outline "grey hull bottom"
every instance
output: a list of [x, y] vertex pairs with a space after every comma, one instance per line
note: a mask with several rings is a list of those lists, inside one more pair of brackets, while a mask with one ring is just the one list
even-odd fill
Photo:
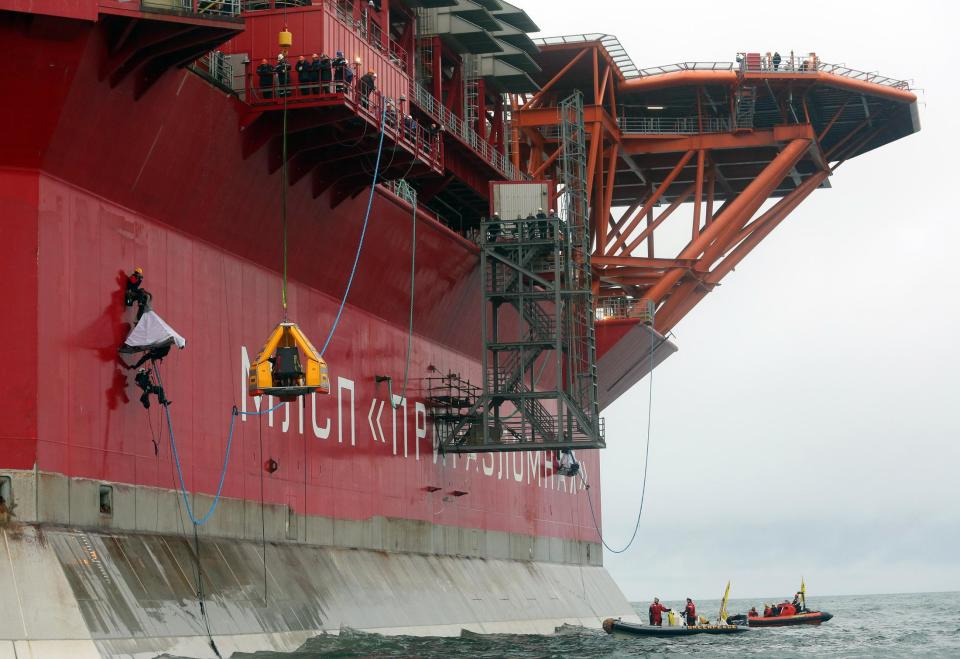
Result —
[[347, 627], [386, 634], [453, 635], [465, 629], [481, 633], [548, 633], [563, 622], [597, 628], [606, 617], [634, 618], [630, 605], [603, 567], [522, 560], [491, 559], [267, 542], [265, 575], [262, 543], [240, 539], [200, 538], [199, 553], [207, 616], [205, 624], [196, 596], [197, 562], [193, 539], [181, 535], [91, 531], [17, 523], [0, 529], [0, 658], [93, 657], [153, 657], [164, 652], [195, 657], [213, 656], [206, 630], [207, 625], [223, 657], [235, 651], [292, 650], [314, 635]]

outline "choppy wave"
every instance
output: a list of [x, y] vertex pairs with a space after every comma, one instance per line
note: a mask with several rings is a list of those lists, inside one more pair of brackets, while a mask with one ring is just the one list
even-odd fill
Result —
[[[547, 659], [573, 657], [699, 656], [856, 657], [960, 657], [960, 593], [921, 594], [810, 598], [809, 606], [834, 613], [834, 620], [818, 627], [795, 627], [753, 630], [749, 633], [727, 637], [701, 636], [680, 639], [614, 638], [598, 630], [563, 624], [551, 635], [485, 634], [463, 631], [459, 637], [386, 636], [345, 628], [338, 634], [325, 634], [312, 638], [292, 653], [263, 652], [234, 654], [233, 659], [303, 659], [309, 657], [415, 657], [427, 659], [461, 656], [496, 659], [510, 657]], [[733, 600], [729, 608], [733, 614], [763, 603], [759, 600]], [[719, 601], [702, 601], [697, 604], [702, 614], [709, 615], [719, 606]], [[644, 614], [647, 603], [636, 603], [637, 613]], [[679, 606], [680, 600], [666, 604]]]

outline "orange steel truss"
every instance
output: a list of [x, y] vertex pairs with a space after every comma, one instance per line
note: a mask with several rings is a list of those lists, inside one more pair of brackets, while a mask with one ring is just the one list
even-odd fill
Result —
[[[586, 167], [593, 246], [594, 293], [602, 309], [604, 297], [656, 308], [655, 328], [663, 334], [672, 328], [749, 253], [818, 187], [829, 187], [829, 177], [843, 161], [918, 130], [916, 99], [906, 84], [824, 64], [813, 55], [802, 64], [778, 66], [756, 54], [736, 63], [689, 63], [647, 71], [622, 71], [601, 40], [582, 39], [542, 45], [538, 62], [543, 68], [540, 91], [536, 95], [513, 96], [512, 155], [515, 167], [535, 178], [555, 177], [560, 157], [558, 102], [574, 89], [585, 91], [584, 122], [589, 141]], [[668, 251], [663, 244], [682, 244]]]

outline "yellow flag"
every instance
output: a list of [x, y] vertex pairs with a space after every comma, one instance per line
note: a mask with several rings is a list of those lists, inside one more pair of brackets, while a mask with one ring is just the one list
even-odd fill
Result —
[[800, 592], [801, 598], [801, 602], [804, 608], [805, 608], [805, 583], [803, 578], [802, 576], [801, 583], [801, 587]]
[[718, 624], [725, 624], [726, 618], [728, 617], [727, 608], [727, 604], [730, 588], [730, 581], [728, 580], [725, 591], [722, 601], [719, 616]]

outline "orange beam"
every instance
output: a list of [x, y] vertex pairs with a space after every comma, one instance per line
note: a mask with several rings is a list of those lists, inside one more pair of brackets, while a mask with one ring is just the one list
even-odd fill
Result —
[[610, 155], [607, 168], [607, 177], [603, 208], [603, 212], [598, 218], [598, 233], [596, 245], [605, 245], [607, 241], [608, 231], [611, 221], [610, 211], [612, 204], [612, 198], [615, 186], [616, 164], [618, 157], [619, 145], [614, 143], [610, 151]]
[[679, 267], [687, 268], [692, 266], [696, 263], [696, 259], [666, 258], [652, 258], [628, 256], [599, 256], [591, 258], [594, 265], [635, 267], [651, 269], [665, 269]]
[[663, 182], [649, 198], [640, 212], [630, 223], [627, 228], [623, 230], [622, 235], [604, 252], [609, 253], [613, 253], [623, 246], [627, 239], [633, 232], [639, 223], [639, 218], [646, 214], [656, 203], [677, 177], [692, 157], [694, 152], [693, 150], [685, 152], [678, 163], [668, 175]]
[[632, 253], [632, 250], [652, 234], [680, 205], [686, 201], [694, 190], [695, 184], [692, 183], [682, 191], [666, 209], [661, 212], [657, 218], [642, 231], [640, 235], [629, 243], [622, 251], [626, 254]]
[[[527, 109], [527, 106], [522, 106], [513, 118], [512, 124], [523, 127], [535, 127], [559, 125], [560, 121], [559, 109], [553, 106], [549, 107]], [[592, 124], [601, 123], [612, 138], [619, 139], [619, 128], [615, 120], [605, 107], [598, 105], [585, 105], [583, 110], [585, 129], [590, 132]]]
[[599, 104], [601, 101], [601, 97], [599, 91], [599, 47], [595, 46], [593, 48], [593, 82], [594, 104]]
[[846, 108], [852, 97], [853, 96], [847, 98], [847, 99], [835, 113], [826, 126], [817, 137], [818, 142], [822, 142], [825, 137]]
[[811, 126], [807, 124], [795, 124], [797, 125], [777, 126], [772, 129], [741, 133], [724, 133], [667, 138], [625, 134], [621, 136], [624, 154], [670, 153], [693, 150], [732, 149], [761, 146], [769, 146], [797, 139], [813, 139], [815, 135]]
[[540, 101], [545, 93], [571, 69], [590, 49], [584, 48], [579, 51], [565, 66], [544, 85], [541, 87], [540, 91], [536, 93], [529, 103], [525, 104], [525, 107], [535, 107]]
[[598, 154], [600, 144], [603, 140], [603, 135], [599, 129], [599, 125], [594, 125], [593, 129], [590, 133], [590, 149], [588, 159], [586, 174], [587, 178], [585, 190], [592, 194], [592, 189]]
[[[704, 253], [715, 239], [720, 239], [732, 226], [736, 232], [764, 200], [754, 201], [759, 193], [778, 184], [802, 156], [810, 145], [810, 139], [796, 139], [789, 143], [726, 209], [680, 254], [679, 258], [690, 259]], [[676, 269], [665, 274], [661, 281], [647, 292], [647, 298], [656, 303], [661, 301], [683, 275], [684, 270]]]
[[697, 279], [688, 280], [675, 289], [657, 314], [656, 323], [657, 330], [663, 332], [672, 328], [716, 285], [731, 271], [781, 222], [829, 176], [829, 172], [819, 172], [810, 177], [797, 188], [782, 199], [761, 218], [752, 224], [756, 229], [728, 255], [714, 271], [705, 274], [702, 281]]
[[[654, 242], [654, 237], [652, 232], [649, 237], [647, 245], [648, 257], [653, 259], [655, 255]], [[648, 210], [646, 217], [646, 221], [647, 227], [651, 227], [653, 220], [653, 215], [652, 208]]]
[[736, 85], [738, 81], [738, 74], [734, 71], [698, 71], [688, 70], [640, 77], [626, 80], [619, 85], [620, 93], [643, 92], [678, 86], [717, 85]]
[[[516, 171], [520, 171], [520, 159], [519, 136], [519, 126], [515, 121], [511, 121], [511, 127], [512, 157], [513, 165]], [[518, 105], [515, 93], [510, 95], [512, 114], [515, 118], [517, 114]]]
[[694, 210], [692, 236], [694, 240], [699, 236], [703, 186], [704, 170], [705, 152], [699, 149], [697, 160], [697, 168], [695, 184]]
[[[868, 95], [882, 97], [905, 103], [917, 102], [916, 95], [908, 91], [824, 72], [808, 73], [781, 72], [772, 73], [748, 73], [743, 77], [747, 80], [766, 80], [772, 82], [797, 82], [806, 83], [810, 86], [821, 84], [845, 89]], [[620, 92], [646, 92], [654, 90], [680, 86], [719, 85], [735, 85], [739, 83], [737, 71], [681, 71], [647, 76], [626, 80], [619, 85]]]
[[558, 147], [535, 171], [531, 173], [531, 178], [538, 179], [542, 176], [545, 170], [556, 161], [562, 150], [562, 147]]
[[606, 91], [609, 80], [611, 76], [611, 68], [608, 66], [605, 71], [602, 81], [600, 85], [596, 102], [597, 106], [598, 105], [602, 104]]
[[707, 202], [705, 216], [705, 224], [708, 225], [713, 221], [713, 212], [716, 176], [715, 165], [711, 165], [707, 177], [708, 192], [707, 195]]
[[765, 221], [752, 223], [755, 227], [753, 231], [741, 241], [733, 251], [705, 278], [708, 283], [717, 283], [742, 261], [745, 256], [815, 190], [820, 186], [825, 179], [829, 176], [829, 172], [822, 171], [812, 175], [793, 191], [778, 202], [772, 210], [777, 209], [775, 213], [771, 214]]

